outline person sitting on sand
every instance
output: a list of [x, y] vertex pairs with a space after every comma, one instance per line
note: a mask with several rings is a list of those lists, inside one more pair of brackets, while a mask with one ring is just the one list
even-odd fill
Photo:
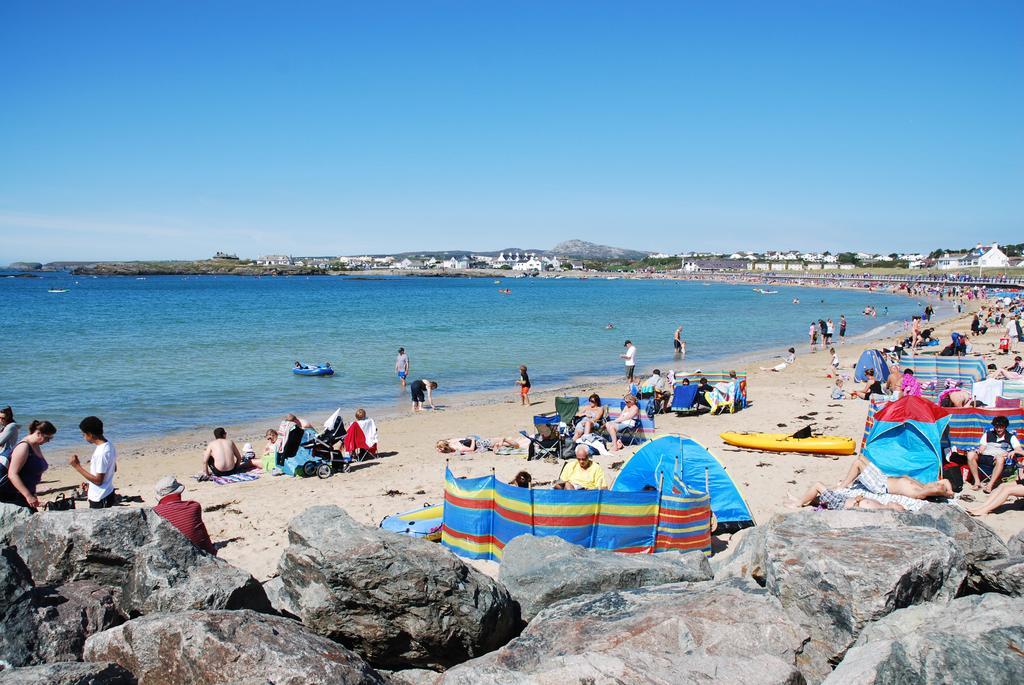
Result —
[[219, 427], [214, 430], [214, 440], [209, 443], [203, 455], [203, 475], [207, 480], [211, 475], [218, 476], [227, 476], [236, 473], [241, 463], [241, 455], [237, 446], [233, 441], [227, 438], [226, 429]]
[[837, 489], [846, 489], [852, 487], [854, 483], [871, 493], [879, 495], [891, 494], [922, 500], [931, 497], [943, 497], [952, 498], [954, 494], [951, 483], [945, 479], [925, 484], [908, 476], [891, 477], [886, 475], [876, 466], [863, 456], [857, 456], [846, 475], [837, 485]]
[[1017, 355], [1014, 359], [1014, 364], [1004, 369], [998, 369], [988, 376], [991, 379], [1016, 380], [1024, 378], [1024, 365], [1022, 365], [1021, 356]]
[[508, 483], [521, 488], [530, 488], [532, 484], [532, 477], [530, 473], [526, 471], [521, 471], [516, 474], [513, 480]]
[[185, 488], [173, 475], [167, 475], [155, 484], [155, 489], [159, 502], [153, 507], [153, 512], [170, 523], [197, 547], [216, 557], [217, 551], [212, 542], [202, 518], [202, 507], [198, 502], [190, 500], [182, 500], [181, 495]]
[[779, 372], [783, 371], [796, 362], [796, 355], [795, 348], [789, 347], [787, 355], [781, 363], [773, 367], [768, 368], [764, 367], [760, 367], [762, 371], [766, 371]]
[[605, 417], [606, 409], [601, 403], [600, 398], [595, 392], [588, 397], [588, 405], [582, 408], [576, 415], [578, 419], [574, 433], [574, 440], [578, 440], [584, 435], [589, 433], [596, 427], [600, 426]]
[[631, 394], [627, 394], [624, 398], [625, 405], [619, 415], [613, 420], [607, 422], [606, 426], [612, 446], [612, 451], [616, 451], [621, 450], [624, 446], [621, 440], [618, 436], [619, 432], [626, 429], [634, 428], [639, 420], [639, 410], [636, 397]]
[[973, 516], [982, 516], [990, 514], [1005, 503], [1012, 497], [1020, 499], [1024, 497], [1024, 478], [1019, 471], [1017, 480], [1014, 482], [1003, 483], [994, 489], [986, 501], [979, 507], [975, 509], [966, 509], [967, 513]]
[[576, 460], [566, 464], [561, 473], [558, 481], [553, 485], [554, 489], [567, 490], [580, 489], [584, 490], [607, 489], [608, 485], [602, 467], [592, 460], [594, 448], [586, 444], [578, 444], [575, 452]]
[[504, 448], [519, 449], [528, 449], [530, 442], [529, 438], [522, 436], [485, 438], [475, 435], [459, 438], [450, 438], [436, 442], [436, 448], [438, 452], [446, 454], [454, 453], [465, 454], [477, 452], [494, 451]]
[[864, 370], [865, 378], [865, 387], [861, 390], [853, 390], [849, 393], [851, 398], [858, 398], [866, 400], [870, 400], [872, 395], [882, 395], [883, 391], [881, 382], [875, 379], [874, 371], [871, 367]]
[[265, 434], [266, 442], [261, 460], [261, 467], [264, 472], [269, 473], [277, 466], [277, 448], [279, 435], [277, 431], [273, 429], [268, 429]]
[[895, 502], [883, 503], [870, 497], [867, 493], [853, 495], [847, 490], [829, 488], [818, 481], [810, 487], [799, 501], [794, 501], [794, 505], [799, 507], [816, 506], [831, 510], [853, 509], [906, 511], [905, 507]]
[[991, 476], [984, 488], [984, 492], [991, 493], [995, 485], [999, 483], [1004, 467], [1012, 464], [1019, 457], [1024, 458], [1024, 450], [1017, 436], [1008, 431], [1009, 421], [1006, 416], [998, 415], [991, 420], [992, 429], [986, 432], [980, 440], [978, 449], [970, 451], [967, 456], [968, 467], [973, 481], [975, 491], [983, 486], [979, 471], [979, 465], [990, 471]]

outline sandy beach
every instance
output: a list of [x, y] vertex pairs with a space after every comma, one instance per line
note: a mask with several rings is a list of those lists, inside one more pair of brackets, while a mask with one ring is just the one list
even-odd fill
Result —
[[[337, 504], [361, 521], [374, 525], [387, 515], [442, 501], [445, 460], [433, 447], [438, 439], [468, 435], [509, 436], [531, 428], [533, 415], [553, 410], [555, 395], [596, 392], [603, 396], [621, 397], [627, 388], [624, 380], [606, 379], [568, 393], [561, 391], [534, 392], [531, 407], [520, 406], [517, 391], [511, 385], [506, 395], [482, 403], [480, 398], [463, 398], [451, 404], [441, 390], [435, 398], [442, 410], [377, 417], [382, 457], [357, 466], [352, 472], [322, 480], [263, 475], [256, 481], [227, 485], [193, 481], [190, 476], [200, 470], [202, 448], [210, 437], [208, 431], [179, 433], [118, 444], [119, 460], [116, 485], [123, 496], [141, 496], [144, 502], [130, 506], [152, 506], [157, 502], [152, 486], [163, 474], [174, 474], [187, 485], [185, 497], [200, 501], [211, 537], [222, 546], [219, 556], [264, 580], [274, 575], [282, 549], [286, 544], [287, 520], [311, 505]], [[798, 362], [781, 374], [758, 370], [759, 362], [747, 359], [748, 391], [751, 407], [739, 413], [719, 416], [681, 417], [670, 414], [656, 416], [657, 435], [682, 434], [701, 442], [721, 460], [738, 484], [759, 523], [784, 510], [788, 493], [797, 496], [815, 481], [834, 483], [843, 476], [854, 457], [821, 457], [753, 452], [725, 445], [718, 436], [723, 431], [790, 432], [813, 423], [817, 432], [854, 437], [860, 443], [868, 405], [862, 400], [832, 400], [828, 350], [809, 353], [805, 339], [797, 344]], [[450, 466], [457, 476], [478, 476], [494, 470], [499, 477], [509, 481], [519, 470], [528, 470], [537, 482], [554, 481], [562, 465], [488, 453], [450, 457]], [[92, 450], [84, 442], [78, 450], [49, 450], [46, 455], [52, 466], [42, 486], [44, 500], [78, 482], [66, 459], [74, 451], [85, 458]], [[1005, 538], [1024, 528], [1024, 509], [1019, 503], [983, 520]], [[277, 423], [228, 427], [229, 435], [241, 446], [248, 441], [262, 454], [264, 430]], [[836, 345], [844, 371], [849, 374], [863, 348], [893, 344], [890, 337], [877, 344], [866, 341]], [[973, 341], [975, 352], [1003, 367], [1008, 357], [994, 354], [1001, 334], [994, 330]], [[945, 341], [951, 330], [968, 330], [974, 307], [936, 326], [936, 336]], [[610, 475], [638, 449], [630, 448], [596, 458]], [[334, 409], [326, 406], [321, 414], [306, 416], [318, 426]], [[637, 376], [647, 377], [651, 369], [641, 361]], [[965, 487], [975, 506], [981, 496]], [[675, 366], [692, 372], [692, 367], [681, 361]], [[718, 542], [717, 548], [728, 546], [728, 535]], [[353, 418], [346, 410], [346, 424]]]

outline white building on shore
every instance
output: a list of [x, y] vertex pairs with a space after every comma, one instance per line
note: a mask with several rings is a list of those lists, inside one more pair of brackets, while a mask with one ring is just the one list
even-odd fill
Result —
[[1006, 254], [1000, 250], [998, 244], [984, 245], [979, 243], [974, 249], [965, 253], [946, 253], [937, 260], [937, 267], [944, 270], [951, 270], [969, 268], [1005, 268], [1009, 266], [1010, 261]]

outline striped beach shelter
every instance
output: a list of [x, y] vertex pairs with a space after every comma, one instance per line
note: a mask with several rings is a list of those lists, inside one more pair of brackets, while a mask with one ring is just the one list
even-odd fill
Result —
[[933, 382], [939, 387], [947, 379], [952, 379], [963, 384], [964, 388], [969, 391], [973, 386], [974, 382], [987, 379], [987, 369], [984, 360], [980, 357], [974, 356], [954, 357], [946, 357], [927, 355], [915, 355], [913, 356], [904, 356], [900, 361], [901, 370], [911, 369], [917, 378], [923, 385]]

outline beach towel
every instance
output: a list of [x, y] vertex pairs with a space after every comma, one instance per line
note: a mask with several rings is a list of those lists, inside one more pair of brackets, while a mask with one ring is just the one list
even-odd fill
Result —
[[211, 476], [209, 480], [219, 485], [225, 485], [243, 482], [247, 482], [257, 480], [262, 472], [262, 469], [253, 469], [248, 471], [225, 476]]
[[358, 420], [354, 423], [358, 424], [362, 431], [367, 445], [374, 449], [376, 449], [378, 442], [378, 430], [374, 420], [372, 419], [365, 419], [361, 420]]

